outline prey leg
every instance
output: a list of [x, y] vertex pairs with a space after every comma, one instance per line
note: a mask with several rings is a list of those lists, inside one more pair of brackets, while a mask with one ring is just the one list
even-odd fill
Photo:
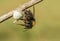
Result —
[[25, 26], [24, 24], [16, 24], [18, 25]]

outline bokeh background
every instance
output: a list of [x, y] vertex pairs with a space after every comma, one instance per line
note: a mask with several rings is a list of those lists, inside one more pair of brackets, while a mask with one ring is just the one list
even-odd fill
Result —
[[[25, 31], [25, 29], [23, 29], [24, 27], [19, 25], [13, 24], [14, 19], [12, 18], [11, 18], [7, 20], [2, 23], [0, 23], [0, 41], [60, 41], [60, 0], [43, 0], [42, 2], [36, 5], [35, 6], [36, 11], [35, 12], [36, 24], [32, 29]], [[28, 0], [0, 0], [0, 16], [1, 16], [10, 11], [14, 9], [20, 5], [25, 4], [23, 3], [30, 1]], [[18, 23], [17, 21], [17, 24], [22, 23], [20, 20]], [[32, 6], [30, 9], [32, 10]]]

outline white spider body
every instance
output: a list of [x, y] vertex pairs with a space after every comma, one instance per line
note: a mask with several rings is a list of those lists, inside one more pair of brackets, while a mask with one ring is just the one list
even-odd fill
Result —
[[19, 12], [16, 10], [14, 11], [13, 12], [13, 18], [17, 20], [18, 19], [20, 19], [23, 15], [22, 16], [21, 12]]
[[23, 15], [21, 14], [22, 13], [16, 10], [14, 10], [13, 13], [13, 18], [16, 20], [12, 23], [14, 23], [18, 20], [22, 18]]

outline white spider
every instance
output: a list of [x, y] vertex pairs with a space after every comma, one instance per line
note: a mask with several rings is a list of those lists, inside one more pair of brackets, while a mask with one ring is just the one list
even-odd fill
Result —
[[16, 10], [14, 10], [13, 13], [13, 18], [16, 20], [12, 23], [16, 23], [17, 21], [18, 20], [22, 18], [23, 14], [20, 12]]

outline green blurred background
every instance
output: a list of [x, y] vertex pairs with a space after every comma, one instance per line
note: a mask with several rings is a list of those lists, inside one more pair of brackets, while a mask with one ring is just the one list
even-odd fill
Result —
[[[60, 41], [60, 0], [43, 0], [42, 2], [36, 5], [35, 4], [36, 13], [35, 11], [36, 15], [35, 14], [36, 21], [36, 25], [31, 29], [27, 31], [26, 32], [23, 28], [25, 27], [19, 25], [13, 24], [14, 19], [12, 18], [9, 19], [0, 24], [0, 41]], [[30, 1], [28, 0], [0, 0], [0, 16], [1, 16], [10, 11], [14, 9], [20, 5], [25, 4], [23, 3]], [[16, 23], [18, 24], [22, 22], [20, 21], [18, 22]], [[32, 10], [32, 6], [30, 9]]]

